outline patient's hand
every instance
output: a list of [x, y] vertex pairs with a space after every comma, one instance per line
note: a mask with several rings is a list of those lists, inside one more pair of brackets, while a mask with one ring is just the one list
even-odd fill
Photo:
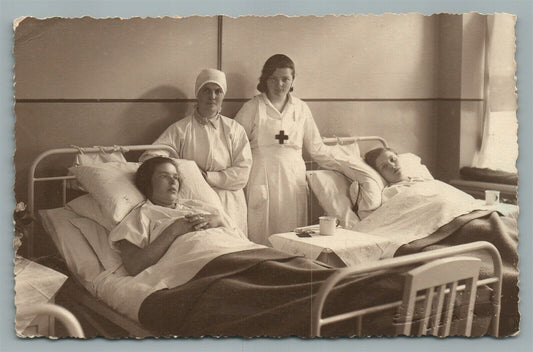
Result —
[[178, 236], [191, 232], [196, 231], [196, 230], [191, 222], [186, 218], [180, 218], [176, 220], [163, 231], [167, 232], [173, 236]]
[[196, 231], [203, 230], [210, 228], [220, 227], [226, 225], [225, 221], [219, 213], [213, 214], [195, 214], [187, 215], [186, 217], [192, 226]]

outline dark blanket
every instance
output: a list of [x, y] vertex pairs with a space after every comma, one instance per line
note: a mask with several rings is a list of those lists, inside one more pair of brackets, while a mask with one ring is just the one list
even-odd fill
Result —
[[518, 177], [517, 173], [506, 172], [504, 171], [485, 168], [463, 167], [460, 171], [461, 177], [466, 180], [478, 181], [503, 184], [516, 185], [518, 184]]
[[[199, 337], [204, 336], [240, 336], [244, 337], [263, 336], [310, 336], [311, 306], [312, 299], [322, 284], [335, 270], [308, 259], [297, 257], [288, 257], [273, 249], [268, 248], [228, 254], [219, 257], [209, 263], [188, 283], [177, 288], [161, 290], [152, 294], [143, 302], [139, 314], [139, 322], [159, 336]], [[325, 316], [346, 311], [347, 308], [360, 308], [400, 300], [403, 290], [403, 269], [385, 274], [353, 279], [334, 290], [324, 310]], [[393, 324], [394, 311], [367, 316], [364, 323], [363, 335], [394, 335]], [[354, 320], [323, 328], [323, 336], [352, 336], [356, 334]], [[486, 332], [489, 320], [480, 318], [481, 323], [475, 325], [481, 329], [473, 332], [475, 336]], [[490, 312], [490, 303], [480, 307], [478, 316], [482, 316], [481, 312]]]
[[[508, 336], [518, 331], [520, 318], [518, 310], [518, 254], [517, 250], [518, 240], [518, 231], [516, 218], [500, 216], [497, 212], [477, 211], [457, 218], [428, 237], [412, 242], [399, 248], [395, 254], [397, 256], [415, 253], [479, 241], [486, 241], [492, 243], [498, 250], [502, 258], [503, 266], [502, 305], [500, 323], [500, 336]], [[482, 251], [473, 255], [482, 259], [482, 278], [484, 273], [493, 273], [492, 259], [486, 252]]]

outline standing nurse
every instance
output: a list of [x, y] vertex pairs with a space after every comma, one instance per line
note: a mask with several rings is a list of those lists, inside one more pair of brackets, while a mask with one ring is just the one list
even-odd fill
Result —
[[296, 227], [307, 225], [307, 186], [305, 174], [306, 170], [301, 148], [305, 148], [312, 158], [321, 165], [330, 168], [335, 161], [329, 148], [324, 145], [309, 108], [303, 101], [290, 94], [295, 76], [295, 67], [293, 61], [285, 55], [278, 54], [269, 58], [264, 65], [257, 89], [262, 93], [245, 103], [235, 118], [245, 129], [251, 144], [253, 159], [253, 164], [247, 189], [248, 211], [248, 228], [250, 240], [262, 244], [269, 244], [268, 238], [271, 234], [292, 231]]
[[[168, 145], [175, 150], [179, 158], [194, 160], [202, 172], [208, 184], [217, 192], [228, 215], [243, 232], [247, 235], [247, 208], [243, 189], [247, 183], [252, 163], [251, 151], [247, 136], [242, 126], [233, 120], [220, 114], [222, 104], [227, 88], [225, 74], [221, 71], [214, 69], [205, 69], [198, 74], [195, 86], [195, 93], [197, 100], [197, 105], [192, 114], [171, 125], [154, 143]], [[166, 152], [156, 151], [149, 151], [141, 156], [141, 160], [145, 160], [154, 155], [161, 155], [168, 156]]]

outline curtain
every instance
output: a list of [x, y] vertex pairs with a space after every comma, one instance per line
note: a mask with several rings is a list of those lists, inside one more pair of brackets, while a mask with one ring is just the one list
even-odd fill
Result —
[[514, 93], [515, 76], [514, 71], [516, 65], [514, 61], [514, 42], [509, 42], [515, 36], [504, 36], [510, 29], [514, 31], [515, 18], [504, 17], [501, 13], [485, 17], [485, 36], [483, 105], [482, 116], [483, 124], [481, 146], [474, 156], [472, 166], [479, 168], [486, 168], [511, 172], [517, 172], [516, 161], [518, 154], [517, 132], [518, 126], [516, 115], [516, 109], [510, 110], [516, 106], [516, 97]]

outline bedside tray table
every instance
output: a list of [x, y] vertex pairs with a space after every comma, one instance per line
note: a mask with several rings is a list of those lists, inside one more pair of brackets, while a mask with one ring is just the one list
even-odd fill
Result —
[[316, 234], [311, 234], [311, 237], [298, 237], [295, 232], [280, 233], [271, 235], [268, 239], [274, 248], [287, 253], [305, 256], [306, 258], [318, 260], [332, 266], [339, 267], [349, 266], [376, 261], [380, 259], [386, 247], [391, 243], [388, 239], [359, 232], [348, 230], [341, 228], [337, 228], [335, 234], [330, 236], [325, 236], [318, 234], [318, 225], [316, 225]]

